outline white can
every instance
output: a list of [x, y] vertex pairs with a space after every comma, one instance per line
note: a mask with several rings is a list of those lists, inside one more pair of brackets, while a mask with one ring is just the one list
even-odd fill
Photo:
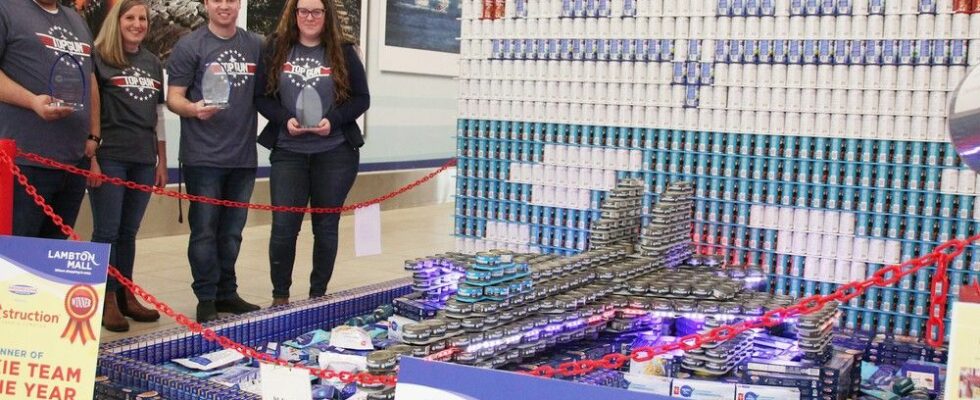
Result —
[[799, 135], [800, 133], [801, 115], [796, 112], [790, 112], [785, 114], [785, 124], [784, 129], [787, 135]]
[[816, 90], [816, 107], [815, 112], [823, 113], [827, 113], [831, 112], [832, 106], [832, 89], [825, 89], [821, 88]]
[[936, 91], [928, 92], [929, 100], [929, 106], [928, 108], [929, 116], [943, 116], [947, 115], [947, 110], [948, 98], [946, 92]]
[[[786, 89], [778, 87], [775, 87], [768, 91], [770, 97], [769, 104], [768, 108], [777, 111], [786, 111]], [[764, 92], [763, 89], [765, 88], [760, 88], [759, 96], [762, 96]], [[762, 104], [761, 100], [759, 104]]]
[[770, 112], [770, 120], [769, 127], [770, 131], [777, 134], [785, 131], [785, 113], [776, 111], [778, 112]]
[[907, 116], [896, 116], [894, 124], [894, 135], [895, 139], [902, 140], [911, 140], [911, 117]]
[[[897, 88], [899, 77], [899, 68], [907, 69], [909, 73], [911, 72], [911, 66], [904, 66], [885, 65], [880, 67], [880, 73], [879, 88], [887, 90], [894, 90]], [[912, 74], [908, 74], [909, 81], [903, 81], [905, 82], [909, 82]]]
[[[779, 88], [788, 86], [787, 78], [788, 74], [787, 66], [783, 64], [776, 64], [771, 66], [771, 86]], [[717, 77], [717, 69], [716, 71], [716, 79]]]
[[916, 25], [916, 29], [915, 38], [931, 38], [935, 37], [935, 30], [936, 16], [931, 14], [919, 14], [918, 19]]
[[786, 67], [786, 87], [793, 88], [798, 88], [803, 87], [803, 66], [798, 64], [791, 64]]
[[910, 118], [910, 140], [923, 141], [928, 139], [928, 130], [927, 117], [921, 116], [914, 116]]
[[856, 138], [861, 136], [861, 122], [862, 116], [858, 114], [848, 114], [846, 120], [846, 125], [845, 132], [848, 138]]
[[785, 109], [788, 112], [800, 112], [801, 110], [802, 102], [801, 98], [802, 94], [802, 89], [794, 88], [790, 88], [786, 90]]
[[802, 97], [800, 107], [801, 112], [806, 113], [813, 113], [817, 112], [817, 90], [813, 89], [802, 89], [801, 92]]
[[844, 15], [836, 16], [836, 22], [834, 32], [832, 32], [833, 37], [840, 39], [852, 39], [852, 30], [853, 22], [851, 16]]
[[841, 115], [845, 114], [848, 110], [847, 106], [848, 100], [848, 91], [843, 89], [835, 89], [831, 91], [831, 105], [830, 112]]
[[882, 89], [881, 82], [881, 67], [876, 65], [866, 65], [864, 68], [865, 75], [864, 84], [865, 89], [873, 90], [877, 90]]
[[835, 87], [834, 78], [834, 70], [832, 65], [822, 64], [817, 67], [816, 76], [817, 87], [829, 89]]
[[851, 33], [852, 37], [856, 39], [860, 39], [868, 37], [869, 27], [869, 17], [866, 15], [856, 15], [852, 18], [852, 22]]
[[861, 138], [878, 138], [878, 128], [877, 126], [878, 120], [877, 116], [873, 115], [864, 115], [862, 117]]
[[915, 112], [920, 113], [928, 109], [928, 92], [924, 91], [911, 91], [903, 90], [896, 93], [895, 102], [895, 114], [899, 116], [911, 116]]
[[[915, 14], [907, 14], [901, 16], [900, 21], [900, 37], [906, 39], [915, 39], [918, 27], [919, 16]], [[928, 35], [923, 37], [929, 37]], [[887, 23], [887, 16], [886, 21]]]
[[[880, 15], [872, 15], [867, 17], [867, 38], [874, 39], [880, 39], [884, 38], [885, 34], [885, 17]], [[897, 36], [898, 31], [896, 31], [895, 34]], [[855, 32], [856, 36], [857, 34], [856, 30]]]
[[[886, 115], [891, 115], [895, 114], [895, 97], [896, 99], [895, 91], [887, 90], [879, 91], [879, 98], [878, 96], [879, 103], [877, 112]], [[881, 127], [881, 122], [879, 122], [879, 126]]]
[[755, 114], [755, 119], [754, 126], [755, 132], [764, 133], [768, 133], [772, 132], [770, 124], [771, 120], [771, 116], [769, 112], [765, 111], [757, 111]]
[[742, 69], [741, 85], [747, 87], [753, 87], [757, 85], [758, 70], [758, 66], [754, 64], [745, 64]]

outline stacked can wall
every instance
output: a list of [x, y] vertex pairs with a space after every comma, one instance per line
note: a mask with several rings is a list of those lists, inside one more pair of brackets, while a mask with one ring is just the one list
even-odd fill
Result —
[[[771, 275], [771, 287], [775, 292], [801, 296], [827, 290], [840, 283], [867, 277], [883, 265], [920, 255], [942, 241], [980, 232], [980, 178], [961, 164], [945, 135], [948, 97], [980, 55], [980, 16], [954, 12], [953, 1], [853, 0], [753, 0], [639, 1], [609, 0], [523, 1], [464, 0], [460, 59], [456, 224], [457, 248], [468, 251], [496, 248], [573, 254], [587, 248], [590, 223], [597, 218], [603, 196], [621, 177], [641, 178], [645, 184], [644, 215], [669, 182], [687, 179], [697, 187], [692, 236], [700, 252], [725, 254], [735, 262], [760, 263]], [[927, 317], [929, 269], [891, 289], [876, 289], [844, 306], [846, 327], [920, 336]], [[953, 265], [951, 294], [980, 271], [980, 251], [973, 249]]]

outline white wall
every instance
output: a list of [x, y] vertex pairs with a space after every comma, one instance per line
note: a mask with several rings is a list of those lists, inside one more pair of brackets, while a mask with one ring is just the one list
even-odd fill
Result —
[[385, 2], [381, 0], [370, 0], [368, 17], [361, 20], [368, 23], [367, 42], [367, 58], [368, 80], [372, 95], [372, 106], [367, 115], [367, 135], [366, 144], [362, 151], [361, 163], [368, 163], [446, 158], [453, 156], [455, 152], [456, 98], [456, 79], [447, 77], [431, 76], [382, 71], [379, 66], [381, 57], [386, 56], [381, 51], [384, 39], [381, 35], [383, 23], [382, 12]]

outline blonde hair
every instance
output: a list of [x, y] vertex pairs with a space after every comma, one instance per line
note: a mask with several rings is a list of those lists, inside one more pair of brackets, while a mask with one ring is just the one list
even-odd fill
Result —
[[104, 20], [99, 33], [95, 41], [95, 47], [104, 63], [116, 68], [124, 68], [129, 66], [123, 47], [122, 36], [120, 30], [120, 17], [136, 6], [143, 6], [147, 14], [147, 21], [149, 18], [149, 12], [147, 4], [144, 0], [123, 0], [117, 2], [110, 10]]

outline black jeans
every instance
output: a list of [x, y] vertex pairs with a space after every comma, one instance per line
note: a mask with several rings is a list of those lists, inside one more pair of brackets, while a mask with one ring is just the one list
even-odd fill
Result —
[[[271, 168], [270, 183], [272, 202], [276, 206], [313, 207], [341, 207], [357, 176], [359, 164], [359, 152], [344, 142], [332, 150], [314, 154], [303, 154], [275, 148], [270, 156]], [[284, 212], [274, 212], [269, 251], [271, 280], [273, 285], [273, 298], [285, 298], [289, 296], [296, 250], [296, 243], [301, 227], [304, 214]], [[310, 297], [324, 296], [332, 274], [338, 247], [339, 214], [312, 214], [312, 227], [314, 238], [312, 261], [313, 268], [310, 278]]]
[[[86, 182], [84, 177], [59, 170], [37, 167], [20, 165], [21, 172], [26, 176], [29, 182], [63, 220], [66, 225], [74, 226], [84, 196]], [[20, 236], [57, 239], [64, 239], [68, 236], [60, 230], [26, 192], [25, 188], [15, 181], [13, 198], [13, 235]], [[90, 163], [87, 159], [76, 165], [85, 170], [90, 169]]]
[[[194, 281], [191, 287], [199, 301], [229, 300], [237, 297], [237, 284], [235, 267], [242, 240], [242, 231], [246, 223], [248, 209], [224, 207], [195, 202], [191, 202], [188, 213], [188, 220], [191, 231], [188, 248], [188, 257]], [[183, 172], [188, 193], [218, 199], [246, 202], [250, 199], [254, 187], [256, 168], [227, 168], [192, 166], [184, 165]]]

